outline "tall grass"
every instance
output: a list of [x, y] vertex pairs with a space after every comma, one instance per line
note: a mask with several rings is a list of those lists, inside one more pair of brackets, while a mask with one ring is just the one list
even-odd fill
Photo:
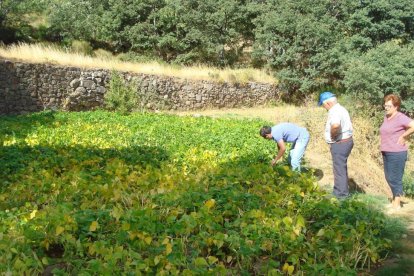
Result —
[[220, 69], [204, 66], [194, 66], [190, 67], [174, 66], [152, 62], [142, 63], [124, 62], [119, 60], [116, 56], [110, 57], [93, 57], [63, 49], [54, 45], [30, 44], [20, 43], [9, 46], [0, 45], [0, 57], [12, 59], [16, 59], [34, 63], [51, 63], [61, 65], [74, 66], [82, 68], [98, 68], [139, 73], [161, 75], [187, 79], [210, 80], [221, 82], [226, 82], [245, 83], [250, 81], [264, 83], [277, 83], [274, 78], [263, 70], [251, 69], [229, 69], [231, 68]]

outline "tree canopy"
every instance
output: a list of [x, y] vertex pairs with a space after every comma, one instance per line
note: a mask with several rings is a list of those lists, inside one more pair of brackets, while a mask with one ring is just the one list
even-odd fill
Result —
[[[407, 58], [412, 60], [414, 55], [405, 49], [412, 49], [414, 34], [414, 2], [410, 0], [294, 0], [116, 0], [20, 0], [16, 1], [0, 0], [0, 31], [13, 29], [17, 35], [8, 39], [0, 38], [5, 44], [13, 40], [36, 41], [49, 40], [69, 46], [72, 40], [86, 41], [94, 48], [101, 48], [116, 53], [127, 53], [131, 56], [145, 56], [170, 63], [190, 65], [201, 64], [222, 67], [236, 67], [251, 66], [265, 68], [272, 71], [278, 79], [282, 88], [300, 97], [322, 89], [333, 88], [349, 93], [357, 93], [356, 84], [365, 81], [357, 78], [358, 68], [375, 68], [379, 58], [399, 63], [401, 70], [383, 70], [382, 74], [388, 79], [398, 79], [410, 70], [411, 64], [398, 61]], [[369, 82], [367, 91], [375, 91], [372, 96], [378, 99], [390, 91], [399, 93], [406, 98], [414, 95], [414, 88], [409, 85], [402, 86], [396, 82], [386, 82], [374, 88], [374, 82]], [[48, 24], [35, 29], [23, 14], [41, 13]], [[391, 60], [384, 48], [398, 49], [394, 53], [401, 56]]]

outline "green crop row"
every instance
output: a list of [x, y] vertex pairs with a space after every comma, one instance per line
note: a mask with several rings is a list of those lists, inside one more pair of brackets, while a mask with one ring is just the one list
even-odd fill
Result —
[[264, 122], [259, 120], [245, 120], [184, 117], [158, 114], [133, 114], [126, 116], [115, 113], [97, 111], [80, 113], [63, 113], [45, 112], [22, 116], [0, 117], [0, 272], [15, 275], [48, 273], [77, 275], [202, 274], [264, 274], [331, 275], [356, 274], [358, 269], [380, 261], [391, 246], [385, 226], [385, 216], [355, 199], [340, 202], [326, 198], [324, 192], [319, 190], [311, 173], [295, 173], [285, 166], [272, 167], [268, 165], [276, 145], [261, 138], [257, 131]]

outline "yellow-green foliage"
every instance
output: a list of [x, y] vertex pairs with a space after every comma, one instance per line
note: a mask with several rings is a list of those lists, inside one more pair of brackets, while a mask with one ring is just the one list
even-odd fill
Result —
[[258, 130], [264, 121], [183, 117], [139, 113], [123, 116], [113, 113], [98, 111], [78, 113], [59, 113], [47, 112], [15, 117], [1, 117], [0, 125], [0, 273], [22, 275], [35, 275], [53, 267], [62, 273], [103, 275], [142, 274], [184, 274], [213, 275], [267, 274], [346, 275], [355, 274], [356, 269], [379, 261], [390, 243], [385, 238], [385, 217], [355, 199], [341, 202], [324, 198], [311, 175], [292, 172], [287, 166], [268, 166], [275, 144], [259, 137]]

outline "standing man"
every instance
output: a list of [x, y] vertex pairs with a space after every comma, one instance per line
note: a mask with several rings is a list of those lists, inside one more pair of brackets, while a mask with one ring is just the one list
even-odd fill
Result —
[[267, 126], [263, 126], [260, 130], [260, 135], [266, 139], [273, 140], [277, 143], [278, 151], [277, 155], [271, 162], [272, 166], [276, 164], [283, 156], [286, 150], [286, 146], [285, 143], [292, 143], [292, 146], [289, 155], [288, 161], [291, 166], [292, 170], [301, 171], [301, 161], [307, 146], [310, 137], [308, 131], [304, 128], [298, 126], [292, 123], [281, 123], [277, 125], [272, 127]]
[[328, 116], [325, 128], [325, 141], [329, 144], [333, 163], [334, 183], [333, 194], [339, 199], [343, 199], [349, 196], [348, 178], [347, 161], [354, 145], [352, 137], [353, 133], [352, 123], [348, 111], [338, 103], [335, 95], [328, 91], [320, 94], [319, 99], [319, 106], [323, 106], [328, 112]]

